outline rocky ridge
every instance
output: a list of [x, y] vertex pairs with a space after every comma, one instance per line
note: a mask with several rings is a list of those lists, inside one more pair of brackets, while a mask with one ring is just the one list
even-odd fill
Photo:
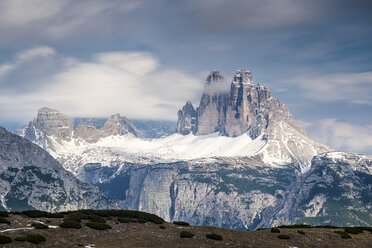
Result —
[[[125, 207], [120, 201], [111, 199], [104, 194], [98, 187], [88, 183], [84, 183], [78, 180], [69, 172], [65, 171], [63, 167], [50, 155], [45, 150], [25, 139], [8, 132], [0, 126], [0, 194], [1, 203], [0, 208], [4, 210], [18, 211], [28, 209], [37, 209], [49, 211], [61, 211], [87, 208], [108, 209]], [[61, 138], [68, 133], [64, 129], [59, 133]], [[49, 131], [48, 126], [44, 127]]]
[[74, 131], [72, 120], [68, 116], [54, 109], [44, 107], [39, 110], [37, 116], [25, 129], [17, 131], [15, 133], [37, 144], [45, 149], [53, 150], [54, 142], [61, 143], [63, 140], [68, 142], [74, 139], [79, 139], [86, 142], [91, 143], [97, 142], [101, 138], [110, 136], [131, 134], [137, 137], [141, 137], [141, 134], [129, 120], [125, 117], [123, 117], [118, 114], [112, 115], [104, 124], [103, 128], [97, 129], [95, 126], [79, 124]]
[[259, 139], [263, 140], [266, 144], [265, 148], [260, 152], [262, 159], [268, 163], [284, 164], [289, 163], [295, 163], [304, 171], [309, 168], [312, 157], [318, 154], [333, 150], [329, 147], [316, 143], [309, 138], [303, 128], [299, 126], [284, 103], [274, 98], [269, 89], [260, 83], [255, 85], [250, 71], [243, 69], [237, 71], [231, 83], [230, 91], [224, 89], [224, 81], [223, 77], [219, 71], [212, 71], [205, 81], [205, 85], [204, 92], [201, 98], [199, 106], [195, 109], [189, 101], [179, 112], [178, 117], [177, 133], [185, 135], [192, 133], [195, 135], [206, 135], [217, 132], [221, 135], [232, 137], [236, 137], [245, 134], [249, 135], [252, 140]]

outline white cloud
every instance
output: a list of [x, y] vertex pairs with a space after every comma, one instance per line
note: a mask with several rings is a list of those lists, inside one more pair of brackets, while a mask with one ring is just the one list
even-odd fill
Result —
[[[195, 100], [200, 96], [203, 85], [202, 79], [171, 68], [165, 68], [151, 54], [139, 52], [112, 52], [96, 54], [90, 61], [80, 61], [74, 58], [67, 58], [60, 56], [49, 56], [56, 54], [52, 48], [41, 47], [23, 52], [15, 57], [33, 61], [26, 65], [32, 67], [31, 71], [40, 73], [32, 78], [22, 77], [23, 67], [21, 71], [16, 65], [9, 74], [17, 74], [21, 83], [16, 90], [10, 91], [5, 90], [0, 92], [0, 113], [3, 119], [27, 121], [35, 115], [38, 108], [45, 106], [56, 108], [72, 116], [99, 117], [106, 117], [114, 113], [120, 113], [131, 118], [160, 119], [175, 119], [177, 111], [188, 100]], [[38, 69], [38, 61], [44, 58], [49, 59], [54, 67], [49, 71]], [[0, 79], [0, 84], [6, 85], [7, 78]], [[6, 66], [0, 64], [0, 70]], [[34, 85], [30, 91], [28, 85]]]
[[41, 37], [62, 38], [71, 35], [78, 34], [104, 32], [111, 29], [116, 23], [115, 18], [120, 15], [123, 16], [137, 7], [142, 4], [142, 0], [108, 0], [104, 1], [96, 0], [81, 0], [77, 1], [71, 0], [13, 0], [11, 1], [0, 1], [0, 32], [8, 34], [0, 36], [0, 41], [7, 43], [13, 40], [22, 39], [22, 37]]
[[366, 126], [357, 125], [346, 122], [335, 120], [337, 119], [322, 119], [312, 123], [308, 122], [300, 122], [300, 124], [305, 124], [304, 126], [308, 132], [310, 137], [317, 141], [321, 143], [326, 144], [336, 149], [343, 151], [353, 152], [372, 155], [372, 125]]
[[[53, 56], [57, 53], [56, 52], [53, 48], [46, 46], [38, 46], [18, 53], [11, 62], [10, 62], [0, 65], [0, 79], [7, 74], [14, 70], [18, 68], [24, 63], [28, 61], [31, 61], [40, 57], [48, 57]], [[1, 86], [1, 81], [0, 84]]]
[[304, 90], [307, 97], [309, 98], [328, 102], [333, 101], [347, 101], [362, 104], [372, 104], [371, 98], [372, 92], [372, 72], [357, 73], [338, 73], [323, 75], [300, 76], [289, 81], [292, 83], [297, 85]]

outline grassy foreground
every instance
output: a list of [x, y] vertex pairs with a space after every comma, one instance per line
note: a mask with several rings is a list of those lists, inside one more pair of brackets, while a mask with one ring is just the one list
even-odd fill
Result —
[[303, 248], [310, 247], [355, 247], [359, 248], [372, 247], [372, 227], [348, 227], [299, 225], [281, 226], [275, 228], [252, 231], [242, 231], [205, 226], [191, 226], [187, 223], [182, 221], [168, 223], [159, 217], [155, 215], [137, 211], [125, 210], [83, 210], [58, 213], [51, 213], [34, 210], [17, 213], [0, 212], [0, 247], [103, 247], [107, 248], [116, 247], [239, 247], [299, 247]]

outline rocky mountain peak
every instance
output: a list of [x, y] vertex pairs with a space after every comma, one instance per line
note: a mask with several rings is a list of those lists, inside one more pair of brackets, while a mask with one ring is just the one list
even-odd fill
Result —
[[45, 107], [43, 107], [38, 110], [37, 118], [32, 122], [29, 125], [33, 126], [48, 136], [53, 136], [60, 140], [67, 140], [67, 141], [71, 140], [73, 129], [73, 125], [69, 117], [62, 113], [57, 110]]
[[176, 132], [181, 134], [183, 135], [187, 135], [193, 132], [194, 132], [197, 117], [197, 113], [192, 104], [189, 100], [183, 107], [182, 109], [178, 111], [178, 120], [176, 130]]
[[218, 82], [223, 80], [223, 77], [219, 70], [213, 70], [215, 71], [211, 71], [211, 73], [207, 76], [206, 83], [209, 84], [213, 82]]
[[104, 135], [124, 135], [130, 133], [134, 134], [136, 136], [141, 136], [140, 132], [135, 128], [135, 126], [125, 117], [119, 115], [121, 114], [117, 114], [110, 116], [110, 117], [106, 122], [102, 130]]
[[237, 70], [236, 74], [234, 75], [233, 82], [236, 83], [248, 83], [253, 84], [253, 80], [251, 71], [250, 71], [246, 69], [239, 69], [241, 70]]

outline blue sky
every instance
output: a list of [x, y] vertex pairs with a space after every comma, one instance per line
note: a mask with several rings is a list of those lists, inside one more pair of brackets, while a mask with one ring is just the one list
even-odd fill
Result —
[[227, 79], [231, 79], [237, 69], [244, 68], [251, 69], [255, 82], [262, 82], [271, 89], [275, 97], [286, 103], [296, 119], [300, 121], [312, 138], [341, 150], [372, 154], [372, 46], [372, 2], [367, 0], [318, 0], [310, 1], [288, 0], [135, 0], [76, 0], [0, 0], [0, 124], [11, 130], [32, 120], [41, 106], [54, 107], [72, 116], [93, 117], [105, 117], [117, 112], [131, 118], [176, 120], [176, 111], [188, 100], [198, 104], [206, 75], [210, 70], [219, 69]]

